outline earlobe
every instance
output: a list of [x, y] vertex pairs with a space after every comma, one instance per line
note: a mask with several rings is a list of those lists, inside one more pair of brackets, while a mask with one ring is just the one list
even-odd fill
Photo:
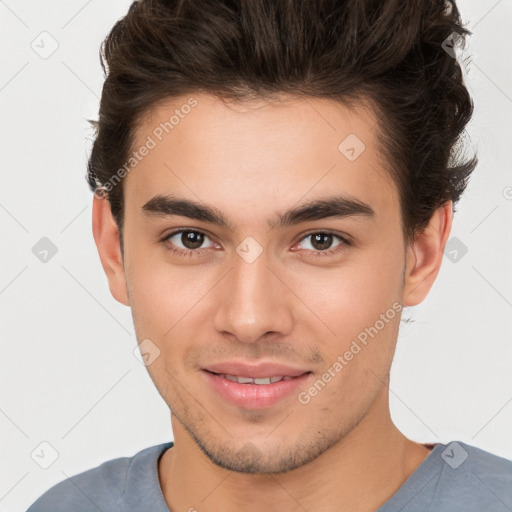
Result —
[[124, 266], [120, 244], [119, 231], [111, 212], [110, 204], [108, 200], [94, 196], [93, 201], [92, 224], [93, 235], [98, 251], [102, 266], [108, 279], [109, 288], [114, 298], [119, 302], [125, 305], [129, 306], [129, 301], [126, 283]]
[[425, 299], [433, 285], [441, 267], [444, 251], [451, 229], [453, 216], [452, 201], [447, 201], [435, 211], [426, 228], [421, 232], [417, 234], [414, 240], [407, 249], [406, 258], [406, 269], [402, 300], [403, 306], [413, 306], [420, 303]]

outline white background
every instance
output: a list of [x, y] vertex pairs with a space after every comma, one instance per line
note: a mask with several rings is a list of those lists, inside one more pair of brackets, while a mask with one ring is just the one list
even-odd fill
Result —
[[[1, 390], [0, 417], [0, 511], [22, 511], [53, 484], [112, 458], [131, 455], [148, 446], [172, 440], [169, 411], [133, 351], [136, 345], [130, 310], [111, 297], [91, 232], [91, 194], [84, 179], [91, 134], [86, 119], [96, 119], [103, 78], [98, 56], [100, 44], [116, 20], [127, 12], [130, 0], [0, 1], [2, 61], [0, 70], [1, 146], [0, 226], [1, 240], [0, 288]], [[440, 274], [426, 302], [404, 313], [415, 322], [403, 324], [393, 368], [390, 397], [393, 419], [405, 435], [419, 442], [462, 441], [512, 459], [512, 188], [510, 153], [512, 142], [512, 77], [511, 48], [512, 0], [458, 0], [463, 20], [474, 33], [465, 52], [471, 56], [465, 78], [477, 108], [468, 129], [472, 142], [469, 152], [476, 148], [481, 161], [456, 212], [452, 232], [469, 250], [455, 263], [445, 256]], [[42, 469], [30, 456], [41, 442], [48, 442], [58, 453], [58, 459], [47, 469]], [[58, 50], [45, 60], [30, 47], [45, 30], [58, 42]], [[47, 237], [59, 248], [55, 256], [43, 264], [31, 251], [40, 238]]]

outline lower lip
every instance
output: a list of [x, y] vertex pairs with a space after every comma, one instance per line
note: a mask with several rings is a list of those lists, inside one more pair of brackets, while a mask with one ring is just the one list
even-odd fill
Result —
[[306, 373], [300, 376], [285, 381], [281, 381], [269, 384], [242, 384], [231, 381], [219, 375], [207, 371], [203, 371], [210, 386], [222, 396], [227, 401], [236, 406], [247, 409], [256, 410], [268, 408], [276, 404], [280, 401], [291, 395], [307, 382], [311, 377], [312, 373]]

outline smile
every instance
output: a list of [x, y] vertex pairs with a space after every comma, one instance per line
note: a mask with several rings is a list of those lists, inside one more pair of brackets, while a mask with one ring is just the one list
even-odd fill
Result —
[[219, 374], [204, 370], [202, 372], [206, 380], [206, 384], [222, 401], [241, 409], [252, 410], [258, 410], [267, 409], [279, 403], [284, 403], [286, 399], [296, 395], [313, 377], [313, 373], [309, 371], [296, 376], [281, 376], [277, 375], [270, 377], [248, 377], [239, 375]]
[[233, 382], [237, 382], [241, 384], [249, 384], [266, 385], [281, 381], [282, 380], [290, 380], [294, 377], [288, 376], [279, 376], [258, 378], [254, 378], [241, 376], [237, 376], [224, 374], [218, 374], [222, 377]]

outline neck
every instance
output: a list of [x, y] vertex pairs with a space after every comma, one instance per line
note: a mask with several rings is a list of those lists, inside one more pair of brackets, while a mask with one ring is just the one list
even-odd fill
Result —
[[205, 512], [237, 512], [241, 509], [248, 512], [267, 511], [292, 512], [311, 510], [326, 512], [366, 512], [375, 511], [386, 502], [425, 459], [431, 451], [423, 445], [410, 441], [392, 424], [387, 400], [377, 401], [371, 412], [342, 440], [309, 463], [293, 471], [275, 474], [246, 474], [234, 472], [216, 466], [200, 449], [181, 423], [172, 418], [175, 445], [164, 453], [159, 463], [159, 474], [163, 495], [171, 511], [187, 510]]

